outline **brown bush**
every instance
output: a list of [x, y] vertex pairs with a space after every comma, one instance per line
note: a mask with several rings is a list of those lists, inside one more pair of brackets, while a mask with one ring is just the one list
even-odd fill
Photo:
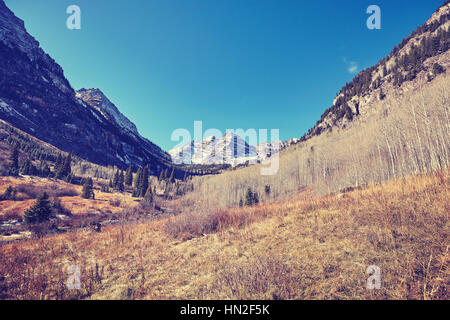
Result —
[[75, 189], [68, 186], [64, 186], [64, 187], [53, 184], [42, 185], [26, 184], [22, 183], [17, 185], [16, 189], [18, 193], [22, 194], [22, 197], [18, 196], [18, 200], [31, 199], [37, 198], [39, 194], [45, 192], [51, 197], [77, 196], [78, 196], [78, 192]]
[[254, 256], [249, 263], [244, 265], [231, 262], [229, 266], [222, 272], [218, 276], [216, 281], [212, 284], [208, 294], [208, 298], [242, 300], [283, 300], [292, 299], [295, 295], [301, 282], [301, 277], [297, 274], [278, 257], [258, 256]]
[[213, 210], [203, 209], [205, 210], [188, 211], [184, 213], [169, 219], [165, 225], [165, 231], [169, 234], [174, 237], [179, 237], [185, 239], [189, 239], [203, 235], [215, 232], [218, 230], [219, 221], [217, 212]]
[[109, 204], [112, 206], [119, 207], [121, 204], [121, 200], [116, 198], [117, 199], [113, 199], [109, 200]]

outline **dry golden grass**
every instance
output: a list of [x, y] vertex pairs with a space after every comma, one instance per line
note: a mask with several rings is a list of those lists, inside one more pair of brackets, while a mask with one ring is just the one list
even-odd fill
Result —
[[[10, 186], [21, 189], [30, 189], [33, 194], [32, 196], [26, 193], [19, 192], [17, 196], [19, 200], [13, 201], [0, 201], [0, 218], [2, 215], [13, 214], [23, 216], [24, 211], [34, 203], [35, 194], [45, 191], [51, 196], [55, 195], [60, 199], [63, 206], [73, 214], [81, 216], [91, 213], [118, 213], [125, 207], [136, 205], [136, 199], [132, 197], [129, 193], [104, 193], [99, 190], [95, 190], [95, 200], [88, 200], [80, 197], [82, 187], [70, 184], [60, 180], [25, 176], [27, 177], [0, 177], [0, 195], [4, 192], [8, 186]], [[98, 187], [96, 182], [94, 186]]]
[[[446, 299], [449, 279], [448, 268], [450, 171], [442, 171], [434, 175], [420, 175], [336, 196], [315, 197], [308, 193], [300, 194], [297, 199], [254, 207], [215, 212], [213, 216], [217, 223], [208, 235], [196, 236], [197, 228], [173, 232], [170, 226], [182, 216], [147, 222], [107, 227], [100, 233], [80, 231], [46, 237], [42, 239], [0, 246], [0, 297], [4, 299], [261, 299]], [[366, 289], [366, 268], [370, 265], [380, 266], [382, 286], [380, 290]], [[78, 265], [81, 270], [81, 290], [68, 290], [65, 285], [68, 276], [66, 270], [69, 265]]]

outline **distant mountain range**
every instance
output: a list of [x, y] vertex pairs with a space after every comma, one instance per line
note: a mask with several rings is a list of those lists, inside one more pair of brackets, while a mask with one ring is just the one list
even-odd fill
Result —
[[292, 139], [286, 142], [279, 141], [271, 142], [261, 143], [256, 146], [251, 145], [240, 136], [232, 132], [228, 132], [221, 137], [210, 136], [200, 141], [192, 141], [189, 143], [175, 148], [169, 151], [174, 163], [210, 165], [215, 164], [225, 164], [235, 166], [246, 164], [248, 162], [260, 162], [275, 154], [289, 145], [298, 142], [300, 139]]

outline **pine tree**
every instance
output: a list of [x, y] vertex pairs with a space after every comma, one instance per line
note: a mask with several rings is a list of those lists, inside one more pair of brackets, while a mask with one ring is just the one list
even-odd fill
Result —
[[434, 63], [432, 69], [433, 74], [436, 75], [441, 74], [439, 73], [444, 73], [445, 71], [445, 69], [438, 63]]
[[114, 175], [113, 182], [112, 182], [114, 190], [118, 190], [119, 180], [119, 170], [117, 169]]
[[169, 178], [169, 180], [172, 184], [174, 181], [174, 169], [173, 167], [171, 174]]
[[33, 165], [30, 159], [26, 159], [23, 163], [20, 170], [20, 173], [24, 175], [36, 175], [37, 171], [36, 167]]
[[255, 205], [259, 203], [259, 196], [257, 192], [254, 192], [253, 195], [253, 204], [255, 204]]
[[4, 193], [0, 196], [0, 201], [7, 200], [15, 200], [16, 198], [16, 196], [17, 190], [11, 186], [8, 186]]
[[379, 98], [381, 100], [383, 100], [386, 96], [383, 91], [384, 90], [380, 89]]
[[55, 177], [58, 179], [63, 179], [67, 177], [67, 176], [71, 174], [71, 155], [70, 153], [63, 159], [61, 155], [58, 155], [58, 157], [55, 166]]
[[125, 177], [125, 181], [123, 182], [128, 186], [132, 186], [133, 181], [133, 177], [132, 168], [133, 167], [129, 166], [126, 171]]
[[94, 199], [95, 197], [93, 189], [93, 183], [92, 178], [88, 177], [90, 178], [85, 179], [83, 186], [82, 191], [81, 197], [85, 199]]
[[136, 176], [134, 188], [132, 194], [133, 197], [139, 197], [140, 195], [142, 183], [142, 172], [143, 174], [142, 168], [139, 168]]
[[133, 191], [133, 195], [136, 197], [144, 197], [146, 192], [149, 185], [148, 181], [149, 179], [149, 170], [148, 165], [142, 169], [138, 169], [137, 177], [136, 178], [135, 183], [135, 187]]
[[64, 160], [62, 168], [62, 172], [61, 173], [63, 177], [66, 177], [71, 174], [71, 170], [72, 154], [71, 156], [70, 152]]
[[266, 196], [269, 196], [271, 192], [271, 188], [270, 185], [265, 185], [265, 192]]
[[19, 156], [19, 152], [17, 144], [14, 144], [10, 152], [9, 161], [10, 161], [8, 169], [8, 174], [13, 176], [17, 176], [19, 173], [19, 162], [18, 158]]
[[140, 188], [140, 195], [142, 198], [145, 194], [149, 185], [148, 180], [149, 182], [149, 169], [148, 165], [146, 165], [143, 170], [142, 173], [142, 180]]
[[118, 185], [118, 190], [121, 192], [125, 191], [124, 190], [124, 173], [121, 169], [119, 176]]
[[249, 206], [253, 205], [253, 199], [254, 201], [253, 194], [253, 193], [250, 187], [249, 187], [246, 192], [245, 197], [245, 206]]
[[49, 220], [51, 213], [51, 207], [50, 203], [48, 199], [48, 196], [45, 192], [39, 196], [36, 201], [34, 205], [30, 208], [26, 210], [24, 215], [26, 224], [27, 223], [36, 223], [43, 222]]
[[55, 162], [54, 169], [54, 176], [57, 177], [58, 172], [62, 171], [61, 170], [61, 168], [63, 160], [61, 154], [59, 154], [58, 153], [57, 158]]

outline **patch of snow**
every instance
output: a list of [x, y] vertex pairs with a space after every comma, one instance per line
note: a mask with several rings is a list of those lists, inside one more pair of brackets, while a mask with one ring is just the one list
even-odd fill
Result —
[[65, 126], [72, 129], [76, 130], [77, 128], [77, 126], [73, 124], [69, 123], [64, 123], [64, 127]]

